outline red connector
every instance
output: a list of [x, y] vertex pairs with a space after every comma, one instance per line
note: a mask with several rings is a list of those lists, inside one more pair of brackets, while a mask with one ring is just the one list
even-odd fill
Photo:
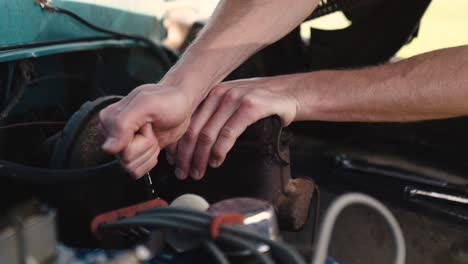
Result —
[[161, 199], [157, 198], [152, 200], [137, 204], [127, 207], [115, 210], [96, 216], [93, 220], [91, 224], [91, 231], [96, 237], [100, 238], [98, 230], [99, 226], [103, 224], [125, 218], [132, 217], [138, 214], [147, 210], [155, 208], [168, 206], [167, 202]]
[[219, 235], [219, 229], [222, 224], [226, 224], [233, 225], [235, 224], [242, 225], [244, 221], [244, 217], [243, 215], [239, 213], [234, 212], [232, 213], [225, 213], [218, 215], [214, 216], [210, 224], [210, 235], [213, 240], [217, 239]]

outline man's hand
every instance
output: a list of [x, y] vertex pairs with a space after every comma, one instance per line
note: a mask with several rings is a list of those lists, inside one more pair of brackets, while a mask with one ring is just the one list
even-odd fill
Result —
[[[296, 0], [292, 6], [289, 0], [260, 0], [238, 1], [222, 0], [200, 35], [165, 76], [162, 81], [173, 86], [169, 87], [158, 85], [143, 85], [116, 104], [110, 106], [101, 112], [101, 123], [107, 139], [102, 149], [113, 154], [118, 154], [125, 168], [136, 177], [143, 175], [157, 162], [155, 157], [161, 148], [178, 140], [184, 133], [190, 122], [190, 117], [193, 111], [209, 92], [212, 87], [218, 84], [233, 70], [254, 53], [284, 36], [303, 21], [318, 4], [318, 0]], [[196, 161], [191, 174], [200, 178], [204, 173], [208, 157], [209, 151], [214, 145], [215, 149], [230, 145], [246, 126], [263, 117], [279, 113], [286, 125], [292, 120], [291, 107], [289, 96], [284, 97], [266, 89], [258, 91], [246, 84], [254, 81], [220, 85], [220, 87], [233, 87], [239, 84], [247, 85], [242, 90], [245, 94], [237, 94], [229, 88], [217, 89], [197, 114], [197, 120], [188, 134], [188, 147], [181, 146], [180, 150], [176, 150], [176, 146], [172, 145], [169, 152], [175, 157], [176, 151], [180, 162], [175, 174], [184, 179], [190, 169], [189, 164], [195, 151], [202, 154]], [[202, 143], [214, 139], [224, 138], [231, 130], [234, 134], [229, 141]], [[212, 163], [221, 163], [224, 158], [225, 155], [214, 155]], [[206, 126], [207, 138], [202, 134], [199, 140], [199, 131]], [[230, 103], [223, 106], [219, 102], [225, 97]], [[187, 156], [181, 157], [183, 150], [188, 150]], [[219, 113], [211, 115], [219, 107]], [[221, 131], [226, 122], [228, 127]], [[195, 149], [195, 142], [200, 142]]]
[[208, 164], [212, 167], [219, 167], [224, 161], [228, 152], [233, 146], [236, 140], [248, 126], [263, 118], [277, 114], [281, 119], [284, 126], [289, 125], [295, 118], [298, 106], [296, 98], [284, 88], [290, 85], [278, 77], [276, 78], [263, 78], [234, 81], [222, 83], [214, 88], [192, 117], [190, 125], [184, 136], [175, 144], [171, 145], [168, 151], [170, 156], [175, 157], [176, 165], [176, 176], [180, 179], [186, 179], [189, 175], [195, 180], [201, 179], [204, 175]]
[[124, 168], [134, 177], [138, 178], [142, 176], [156, 165], [160, 150], [169, 144], [177, 141], [183, 134], [186, 130], [189, 124], [192, 111], [192, 106], [187, 94], [177, 87], [152, 84], [147, 84], [139, 87], [134, 90], [127, 96], [120, 101], [109, 106], [100, 112], [100, 123], [106, 138], [106, 140], [102, 147], [104, 151], [113, 154], [117, 154]]

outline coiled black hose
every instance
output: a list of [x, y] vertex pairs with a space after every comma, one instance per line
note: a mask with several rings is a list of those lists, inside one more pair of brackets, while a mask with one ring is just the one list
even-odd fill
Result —
[[31, 166], [16, 163], [4, 160], [0, 160], [0, 176], [29, 183], [42, 184], [56, 184], [60, 183], [83, 182], [91, 179], [95, 183], [104, 182], [113, 179], [115, 179], [116, 175], [121, 175], [125, 173], [118, 160], [94, 167], [75, 169], [50, 169]]

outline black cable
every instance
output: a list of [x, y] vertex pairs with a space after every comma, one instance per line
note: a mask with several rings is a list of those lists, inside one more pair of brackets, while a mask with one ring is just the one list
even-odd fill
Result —
[[[193, 235], [199, 237], [205, 235], [207, 240], [210, 239], [207, 233], [208, 229], [207, 227], [208, 223], [202, 228], [194, 223], [188, 223], [174, 219], [170, 219], [161, 217], [155, 218], [141, 218], [137, 217], [129, 218], [109, 223], [103, 224], [101, 227], [105, 229], [114, 229], [136, 227], [142, 226], [152, 228], [171, 229], [182, 230], [186, 232], [193, 233]], [[220, 233], [219, 239], [226, 243], [239, 247], [247, 248], [258, 259], [259, 263], [266, 264], [273, 264], [273, 262], [269, 256], [259, 253], [255, 245], [247, 241], [243, 238], [221, 234]], [[297, 263], [288, 261], [284, 263]]]
[[36, 85], [42, 82], [47, 81], [64, 79], [67, 80], [72, 80], [79, 81], [83, 82], [89, 80], [89, 79], [81, 75], [75, 74], [56, 74], [54, 75], [45, 75], [41, 77], [36, 78], [28, 82], [27, 85], [30, 86]]
[[[208, 226], [212, 218], [211, 214], [204, 212], [198, 212], [186, 209], [169, 207], [152, 209], [150, 214], [145, 214], [101, 225], [100, 230], [119, 228], [128, 228], [134, 226], [142, 226], [165, 228], [173, 228], [198, 233], [198, 235], [207, 235]], [[274, 258], [278, 260], [282, 263], [297, 263], [301, 264], [305, 263], [301, 256], [290, 247], [279, 242], [273, 241], [265, 237], [240, 227], [221, 225], [219, 238], [229, 240], [234, 237], [243, 241], [251, 241], [268, 245]], [[231, 241], [232, 244], [238, 241]], [[192, 222], [188, 224], [187, 220]], [[255, 249], [256, 253], [260, 253]]]
[[230, 262], [216, 244], [210, 240], [205, 240], [202, 245], [203, 245], [204, 249], [209, 253], [218, 264], [229, 264]]
[[101, 182], [103, 183], [113, 179], [119, 174], [123, 174], [123, 170], [118, 160], [98, 166], [79, 169], [50, 169], [24, 165], [4, 160], [0, 160], [0, 177], [4, 177], [29, 183], [44, 184], [69, 183], [73, 182], [91, 180], [97, 184]]
[[28, 84], [26, 81], [25, 83], [18, 86], [18, 88], [6, 105], [0, 112], [0, 120], [2, 120], [6, 118], [9, 114], [12, 109], [18, 104], [24, 93], [28, 85]]
[[58, 79], [72, 79], [80, 81], [84, 81], [87, 79], [79, 75], [67, 74], [61, 74], [57, 75], [49, 75], [30, 80], [23, 80], [16, 90], [16, 92], [13, 96], [8, 102], [6, 106], [0, 111], [0, 121], [6, 118], [16, 105], [17, 106], [24, 94], [27, 88], [30, 86], [36, 85], [41, 82], [46, 81]]
[[[207, 234], [208, 226], [212, 217], [210, 214], [201, 215], [182, 213], [177, 212], [169, 213], [159, 212], [155, 214], [145, 214], [139, 215], [135, 218], [131, 219], [138, 221], [155, 221], [159, 223], [168, 223], [164, 221], [167, 221], [173, 223], [178, 223], [174, 225], [170, 224], [172, 228], [176, 227], [178, 229], [184, 229], [188, 226], [197, 227], [200, 233], [206, 234], [206, 240], [210, 240]], [[240, 247], [248, 249], [251, 254], [257, 257], [261, 264], [273, 264], [272, 260], [269, 256], [261, 254], [257, 249], [256, 245], [245, 240], [241, 238], [236, 238], [232, 236], [228, 238], [226, 237], [220, 236], [220, 240], [228, 244], [234, 244]], [[187, 229], [191, 232], [195, 231], [195, 229]]]
[[257, 263], [264, 264], [274, 264], [274, 262], [271, 257], [267, 254], [262, 254], [262, 253], [258, 251], [258, 245], [255, 244], [245, 239], [240, 238], [235, 236], [220, 235], [220, 240], [224, 242], [229, 244], [233, 244], [244, 248], [248, 250], [251, 255], [255, 256], [259, 262]]
[[[276, 257], [282, 260], [282, 256], [287, 255], [289, 259], [294, 259], [295, 262], [291, 263], [302, 263], [302, 258], [293, 250], [286, 245], [281, 245], [269, 239], [255, 233], [251, 231], [247, 230], [234, 226], [221, 226], [221, 231], [227, 232], [231, 234], [238, 235], [242, 237], [250, 240], [254, 240], [260, 243], [268, 244], [270, 248], [274, 249], [282, 255]], [[151, 209], [137, 216], [138, 217], [153, 216], [151, 217], [171, 216], [177, 219], [185, 220], [188, 218], [195, 223], [207, 224], [207, 223], [212, 217], [212, 215], [206, 212], [201, 212], [183, 208], [171, 207], [167, 207], [163, 208], [157, 208]], [[287, 260], [285, 263], [289, 263]]]
[[89, 28], [95, 31], [112, 35], [113, 36], [119, 38], [131, 39], [142, 42], [149, 46], [156, 54], [159, 58], [162, 63], [164, 63], [163, 67], [170, 68], [173, 63], [170, 59], [168, 55], [162, 49], [159, 45], [147, 38], [141, 36], [128, 34], [107, 29], [100, 27], [89, 22], [75, 13], [69, 10], [63, 8], [57, 7], [52, 6], [47, 3], [44, 7], [47, 11], [64, 14], [70, 17]]
[[31, 122], [26, 122], [14, 123], [0, 126], [0, 131], [3, 130], [15, 128], [25, 128], [35, 126], [63, 126], [67, 123], [63, 121], [29, 121]]
[[46, 46], [57, 45], [74, 43], [81, 42], [89, 42], [96, 41], [109, 40], [113, 39], [113, 37], [105, 36], [101, 37], [88, 37], [73, 39], [58, 40], [46, 41], [34, 42], [22, 43], [14, 45], [6, 45], [0, 46], [0, 53], [2, 52], [23, 49], [30, 48], [34, 48]]

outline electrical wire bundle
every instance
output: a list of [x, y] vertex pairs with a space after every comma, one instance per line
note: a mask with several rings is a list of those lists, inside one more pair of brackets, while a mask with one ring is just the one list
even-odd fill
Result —
[[[279, 263], [298, 264], [305, 264], [306, 260], [299, 255], [296, 250], [282, 242], [274, 241], [245, 228], [240, 225], [219, 225], [219, 237], [213, 238], [210, 234], [210, 225], [215, 216], [210, 213], [175, 207], [161, 207], [148, 210], [135, 216], [103, 224], [97, 229], [101, 233], [126, 230], [134, 230], [140, 228], [181, 231], [202, 240], [201, 244], [211, 255], [217, 263], [225, 264], [230, 262], [219, 246], [219, 243], [248, 250], [260, 263], [267, 264]], [[383, 204], [368, 196], [356, 193], [349, 193], [341, 196], [334, 201], [327, 211], [322, 224], [315, 248], [315, 253], [311, 261], [312, 264], [322, 264], [326, 262], [328, 248], [335, 221], [343, 209], [353, 204], [361, 204], [376, 210], [383, 216], [391, 228], [392, 233], [396, 242], [396, 254], [394, 263], [399, 264], [405, 263], [405, 244], [402, 232], [396, 219]], [[259, 243], [267, 245], [270, 249], [269, 254], [261, 254], [257, 249]]]

